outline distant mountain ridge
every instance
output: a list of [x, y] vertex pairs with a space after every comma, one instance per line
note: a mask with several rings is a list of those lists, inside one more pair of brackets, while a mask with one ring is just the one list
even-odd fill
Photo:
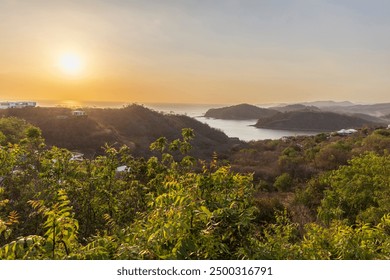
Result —
[[320, 101], [304, 102], [300, 103], [300, 104], [308, 106], [314, 106], [319, 108], [328, 107], [335, 107], [333, 106], [339, 107], [354, 106], [355, 104], [349, 101], [333, 101], [330, 100], [326, 101]]
[[390, 103], [380, 103], [376, 104], [356, 105], [351, 106], [339, 107], [325, 107], [321, 109], [334, 112], [351, 113], [351, 114], [356, 113], [362, 113], [378, 117], [383, 117], [386, 115], [390, 114]]
[[272, 107], [272, 109], [282, 112], [301, 111], [321, 111], [318, 107], [311, 105], [309, 106], [301, 104], [292, 104], [290, 105], [282, 106]]

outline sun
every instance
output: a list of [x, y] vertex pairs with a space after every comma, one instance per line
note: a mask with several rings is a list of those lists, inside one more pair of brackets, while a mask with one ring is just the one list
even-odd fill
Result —
[[58, 64], [59, 67], [62, 72], [70, 76], [79, 76], [82, 72], [84, 67], [83, 62], [83, 61], [80, 55], [73, 53], [64, 53], [59, 57]]

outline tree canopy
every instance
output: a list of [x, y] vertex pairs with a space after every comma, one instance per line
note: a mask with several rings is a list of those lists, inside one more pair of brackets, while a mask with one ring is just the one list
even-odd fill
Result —
[[[259, 145], [264, 151], [246, 150], [253, 158], [279, 149], [280, 174], [273, 181], [273, 188], [267, 189], [267, 181], [256, 182], [252, 172], [237, 172], [227, 160], [219, 160], [217, 153], [209, 160], [200, 160], [188, 155], [194, 136], [193, 129], [183, 129], [180, 138], [172, 140], [162, 137], [150, 144], [152, 157], [135, 157], [128, 146], [116, 147], [105, 145], [104, 154], [93, 158], [79, 158], [67, 149], [45, 146], [39, 129], [17, 119], [1, 119], [0, 124], [2, 139], [0, 150], [0, 259], [390, 259], [390, 157], [387, 151], [358, 154], [344, 164], [328, 171], [329, 165], [321, 172], [309, 172], [302, 168], [305, 163], [314, 161], [321, 148], [315, 150], [316, 145], [324, 145], [324, 139], [306, 139], [305, 145], [275, 142]], [[363, 141], [335, 146], [337, 150], [346, 148], [350, 152], [361, 148]], [[313, 217], [309, 220], [296, 219], [306, 215]], [[312, 147], [312, 152], [305, 152], [307, 147]], [[181, 157], [175, 157], [173, 153], [180, 153]]]

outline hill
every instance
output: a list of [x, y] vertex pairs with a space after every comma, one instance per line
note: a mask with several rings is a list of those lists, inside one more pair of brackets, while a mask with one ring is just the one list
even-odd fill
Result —
[[227, 107], [212, 109], [210, 109], [206, 112], [205, 117], [220, 119], [242, 120], [253, 119], [257, 119], [265, 117], [270, 117], [278, 113], [277, 111], [270, 109], [261, 108], [253, 105], [245, 104], [236, 105]]
[[101, 124], [118, 132], [121, 136], [134, 142], [143, 154], [149, 154], [149, 144], [162, 136], [166, 137], [169, 141], [180, 137], [182, 128], [193, 128], [196, 136], [193, 143], [194, 149], [194, 153], [203, 157], [209, 157], [215, 151], [222, 152], [229, 148], [232, 143], [224, 133], [185, 115], [164, 114], [157, 112], [139, 105], [131, 105], [121, 109], [90, 109], [86, 110], [89, 117], [95, 120]]
[[355, 104], [349, 101], [342, 101], [340, 102], [332, 101], [328, 100], [330, 101], [321, 101], [305, 102], [301, 104], [309, 106], [315, 106], [319, 108], [330, 107], [341, 107], [354, 106]]
[[277, 129], [286, 130], [295, 130], [318, 131], [332, 131], [347, 128], [358, 128], [367, 125], [375, 125], [377, 124], [359, 117], [349, 116], [341, 114], [330, 112], [295, 111], [292, 112], [280, 113], [272, 117], [268, 118], [259, 119], [255, 126], [259, 128]]
[[150, 155], [149, 145], [158, 138], [163, 136], [170, 140], [180, 137], [182, 128], [193, 128], [196, 136], [193, 145], [193, 155], [203, 158], [209, 158], [214, 151], [221, 153], [229, 149], [233, 142], [222, 132], [212, 128], [189, 117], [180, 115], [167, 115], [156, 112], [139, 105], [131, 105], [120, 109], [99, 109], [95, 108], [85, 109], [87, 116], [81, 117], [72, 116], [71, 108], [35, 108], [7, 109], [2, 111], [2, 115], [6, 117], [12, 116], [24, 119], [42, 130], [42, 134], [49, 146], [56, 146], [78, 151], [90, 156], [102, 153], [105, 143], [116, 146], [128, 145], [135, 155]]

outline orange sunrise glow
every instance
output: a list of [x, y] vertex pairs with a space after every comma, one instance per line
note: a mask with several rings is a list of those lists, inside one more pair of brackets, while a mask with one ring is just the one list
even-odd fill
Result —
[[227, 279], [242, 280], [384, 279], [390, 270], [390, 0], [62, 0], [0, 0], [0, 279], [103, 280]]
[[46, 2], [44, 7], [29, 1], [4, 1], [0, 3], [0, 32], [3, 39], [0, 43], [0, 93], [2, 99], [36, 99], [116, 101], [133, 102], [216, 103], [264, 103], [295, 102], [325, 99], [364, 102], [387, 102], [390, 88], [388, 55], [389, 37], [384, 35], [390, 26], [389, 17], [380, 9], [368, 4], [345, 5], [338, 1], [281, 1], [228, 1], [219, 3], [212, 1], [200, 2], [196, 1], [172, 2], [160, 5], [152, 1], [100, 1], [98, 5], [94, 1], [77, 2], [61, 0]]

